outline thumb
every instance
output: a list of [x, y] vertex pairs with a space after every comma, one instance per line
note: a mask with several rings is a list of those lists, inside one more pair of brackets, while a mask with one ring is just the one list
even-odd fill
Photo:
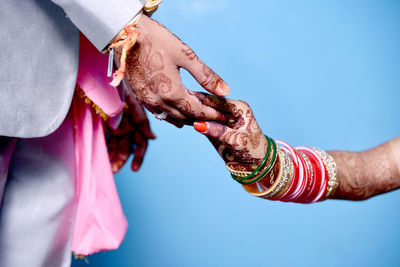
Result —
[[[206, 122], [202, 121], [196, 121], [194, 124], [194, 128], [199, 132], [216, 141], [224, 141], [222, 140], [223, 138], [227, 136], [231, 136], [232, 133], [233, 135], [234, 130], [225, 125], [221, 124], [217, 122], [209, 121]], [[230, 141], [228, 140], [224, 140], [226, 142]]]

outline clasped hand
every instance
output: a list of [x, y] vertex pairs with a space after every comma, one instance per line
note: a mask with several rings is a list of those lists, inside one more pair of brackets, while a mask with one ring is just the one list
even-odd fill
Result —
[[[144, 15], [136, 26], [136, 30], [140, 33], [136, 44], [128, 53], [126, 62], [125, 81], [125, 100], [131, 112], [126, 112], [119, 130], [108, 132], [108, 144], [110, 159], [114, 173], [118, 172], [128, 159], [131, 154], [135, 153], [135, 158], [132, 163], [132, 170], [138, 170], [140, 166], [147, 148], [148, 139], [155, 138], [150, 130], [146, 116], [141, 108], [141, 104], [154, 114], [159, 114], [164, 112], [168, 115], [165, 120], [180, 128], [184, 125], [192, 125], [195, 120], [210, 120], [225, 123], [225, 118], [223, 114], [212, 107], [203, 104], [193, 91], [187, 89], [182, 83], [179, 71], [181, 67], [186, 69], [204, 89], [217, 96], [226, 96], [230, 90], [229, 86], [212, 70], [199, 59], [192, 49], [162, 25]], [[115, 49], [115, 62], [119, 65], [122, 49]], [[135, 126], [138, 120], [137, 116], [140, 116], [141, 125]], [[136, 151], [132, 148], [136, 144]]]
[[245, 169], [252, 172], [263, 160], [267, 152], [268, 146], [268, 142], [257, 122], [250, 107], [246, 102], [242, 101], [233, 100], [202, 93], [195, 93], [199, 100], [205, 105], [213, 108], [219, 111], [225, 116], [226, 120], [224, 124], [219, 122], [211, 121], [199, 121], [194, 123], [195, 129], [206, 136], [214, 146], [217, 151], [223, 160], [235, 169]]

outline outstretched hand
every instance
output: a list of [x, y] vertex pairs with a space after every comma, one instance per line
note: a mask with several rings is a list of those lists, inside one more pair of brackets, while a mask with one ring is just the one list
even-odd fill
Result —
[[[225, 82], [197, 57], [194, 51], [162, 25], [148, 17], [144, 15], [136, 26], [136, 29], [140, 32], [136, 45], [129, 51], [127, 56], [125, 77], [130, 86], [126, 92], [132, 96], [135, 96], [150, 112], [158, 114], [164, 112], [169, 115], [166, 120], [181, 128], [184, 124], [192, 124], [196, 120], [202, 120], [206, 118], [210, 120], [224, 122], [225, 118], [220, 112], [211, 107], [203, 105], [195, 95], [182, 84], [179, 69], [183, 68], [190, 72], [191, 74], [204, 89], [218, 96], [226, 96], [230, 91], [229, 87]], [[117, 65], [121, 54], [121, 50], [117, 49], [115, 50]]]
[[219, 111], [224, 114], [227, 120], [225, 124], [211, 121], [198, 121], [194, 123], [195, 129], [206, 136], [211, 142], [224, 161], [231, 167], [235, 169], [239, 169], [254, 170], [263, 160], [267, 152], [268, 146], [268, 142], [254, 117], [252, 110], [246, 102], [227, 99], [206, 94], [200, 93], [195, 94], [203, 104]]

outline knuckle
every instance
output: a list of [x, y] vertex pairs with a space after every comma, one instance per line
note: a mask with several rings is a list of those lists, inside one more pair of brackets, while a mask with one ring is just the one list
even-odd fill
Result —
[[239, 102], [244, 106], [248, 108], [250, 108], [250, 105], [248, 104], [249, 103], [243, 100], [239, 100], [238, 102]]
[[177, 97], [176, 98], [176, 94], [175, 92], [171, 90], [171, 91], [166, 92], [162, 94], [161, 98], [163, 98], [161, 99], [168, 102], [172, 102], [175, 101]]

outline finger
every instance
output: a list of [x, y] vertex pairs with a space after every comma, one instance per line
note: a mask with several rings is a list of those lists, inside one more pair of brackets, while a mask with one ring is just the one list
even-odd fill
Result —
[[185, 125], [192, 125], [194, 121], [188, 117], [182, 112], [173, 106], [169, 105], [169, 106], [164, 107], [164, 111], [169, 115], [167, 116]]
[[232, 124], [238, 119], [243, 116], [248, 109], [252, 110], [246, 102], [239, 100], [234, 100], [203, 93], [199, 92], [194, 92], [194, 95], [200, 100], [203, 105], [208, 106], [221, 112], [225, 115], [228, 123]]
[[199, 59], [192, 49], [185, 45], [184, 44], [181, 50], [182, 52], [181, 68], [182, 67], [188, 71], [204, 89], [215, 95], [220, 96], [225, 96], [229, 94], [230, 88], [227, 83], [224, 82], [215, 72]]
[[178, 128], [182, 128], [184, 125], [183, 123], [176, 120], [168, 116], [166, 116], [168, 117], [164, 120], [172, 124], [176, 127]]
[[115, 160], [112, 164], [111, 166], [112, 170], [112, 171], [114, 174], [118, 173], [126, 162], [126, 160]]
[[200, 92], [194, 92], [194, 94], [199, 100], [202, 104], [218, 110], [224, 112], [228, 111], [227, 110], [227, 105], [230, 101], [231, 103], [230, 99], [225, 98], [212, 95]]
[[137, 124], [138, 126], [138, 130], [148, 139], [155, 139], [156, 137], [156, 136], [152, 131], [150, 127], [149, 121], [146, 118], [146, 121], [143, 121]]
[[131, 152], [126, 151], [122, 151], [118, 153], [114, 161], [115, 164], [120, 168], [126, 163], [131, 153]]
[[116, 139], [115, 137], [111, 137], [106, 140], [106, 143], [108, 151], [109, 159], [111, 163], [113, 162], [116, 156], [116, 150], [117, 144]]
[[[146, 115], [146, 119], [136, 120], [136, 118], [133, 122], [136, 130], [140, 132], [148, 139], [155, 139], [156, 137], [156, 136], [152, 131], [150, 127], [150, 124]], [[132, 116], [134, 116], [133, 114]]]
[[113, 173], [117, 173], [123, 166], [127, 161], [130, 155], [133, 151], [133, 145], [134, 141], [132, 136], [130, 135], [124, 135], [126, 136], [119, 137], [117, 141], [117, 146], [115, 150], [112, 162], [112, 169]]
[[217, 122], [210, 122], [198, 121], [194, 123], [194, 128], [199, 132], [203, 134], [213, 140], [226, 143], [227, 142], [229, 142], [229, 137], [233, 135], [236, 131], [235, 131], [227, 126], [219, 123]]
[[198, 98], [190, 91], [186, 89], [184, 85], [179, 85], [183, 88], [185, 93], [183, 97], [172, 100], [169, 104], [177, 109], [188, 117], [194, 120], [198, 120], [217, 121], [223, 123], [226, 121], [225, 116], [220, 112], [208, 106], [202, 104]]
[[168, 116], [171, 120], [171, 118], [175, 121], [179, 122], [183, 124], [192, 125], [194, 121], [192, 120], [191, 120], [180, 111], [170, 104], [166, 103], [168, 102], [173, 103], [172, 100], [164, 100], [163, 106], [155, 108], [147, 104], [143, 104], [149, 111], [155, 115], [155, 114], [159, 114], [163, 112], [167, 113]]
[[112, 158], [111, 165], [112, 171], [114, 174], [118, 172], [123, 166], [127, 160], [129, 156], [129, 153], [119, 152], [115, 152], [114, 155], [113, 160]]
[[136, 148], [134, 152], [134, 158], [131, 165], [131, 169], [134, 171], [138, 171], [139, 170], [144, 158], [148, 145], [148, 141], [139, 133], [137, 133], [136, 135], [135, 133], [136, 147]]
[[111, 167], [114, 173], [114, 168], [116, 167], [114, 167], [116, 159], [116, 152], [112, 151], [114, 152], [109, 152], [109, 159], [111, 166]]
[[[178, 128], [182, 128], [184, 125], [184, 124], [176, 120], [169, 116], [166, 116], [168, 117], [164, 120], [172, 124], [176, 127]], [[146, 104], [144, 104], [144, 107], [149, 110], [150, 113], [154, 114], [158, 114], [162, 112], [162, 111], [157, 110], [150, 106]]]

